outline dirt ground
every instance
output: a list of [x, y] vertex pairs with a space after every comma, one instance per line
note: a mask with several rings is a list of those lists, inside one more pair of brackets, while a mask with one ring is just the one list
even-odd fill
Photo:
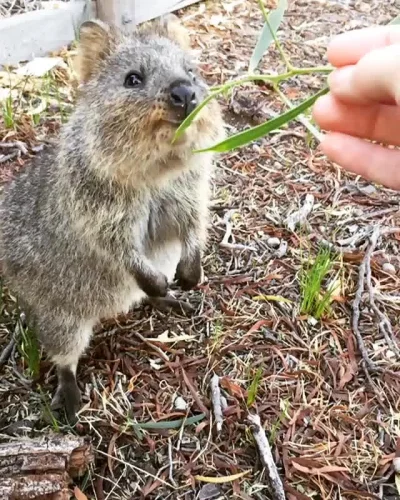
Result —
[[[400, 448], [399, 309], [400, 234], [395, 232], [380, 235], [370, 259], [371, 275], [367, 280], [375, 298], [372, 303], [367, 289], [357, 297], [360, 267], [368, 249], [372, 228], [400, 227], [399, 195], [344, 172], [327, 161], [303, 125], [297, 122], [249, 146], [219, 157], [214, 182], [210, 239], [204, 262], [206, 281], [185, 296], [197, 311], [188, 318], [144, 308], [101, 324], [77, 372], [85, 401], [75, 430], [51, 418], [48, 408], [56, 377], [44, 355], [33, 378], [23, 352], [32, 352], [31, 340], [24, 338], [14, 297], [4, 288], [0, 324], [0, 354], [10, 346], [10, 355], [1, 363], [0, 402], [0, 441], [5, 442], [20, 436], [38, 436], [53, 430], [91, 436], [96, 452], [95, 466], [75, 484], [88, 499], [104, 500], [155, 499], [272, 499], [267, 470], [263, 468], [247, 417], [249, 412], [261, 416], [288, 499], [400, 499], [400, 492], [395, 485], [392, 462]], [[214, 86], [244, 74], [263, 21], [256, 0], [206, 0], [178, 13], [189, 29], [207, 81]], [[326, 65], [326, 45], [333, 34], [374, 24], [386, 24], [400, 12], [398, 0], [292, 0], [278, 35], [293, 64], [300, 67]], [[0, 117], [0, 141], [23, 143], [0, 153], [12, 155], [6, 162], [0, 155], [1, 180], [5, 182], [52, 138], [73, 106], [74, 88], [67, 70], [58, 70], [54, 77], [58, 95], [33, 128], [31, 118], [22, 113], [16, 126], [7, 128]], [[317, 321], [301, 312], [300, 274], [327, 241], [338, 251], [328, 277], [337, 283], [330, 312]], [[265, 85], [252, 85], [240, 88], [222, 100], [229, 134], [273, 117], [285, 108], [277, 95]], [[323, 88], [323, 76], [294, 77], [280, 88], [295, 103]], [[225, 405], [222, 432], [216, 430], [209, 384], [214, 373], [218, 374]], [[284, 220], [303, 205], [308, 194], [314, 196], [314, 205], [305, 225], [290, 231]], [[263, 73], [284, 71], [278, 52], [272, 46], [259, 67]], [[224, 477], [247, 471], [240, 479], [214, 484], [206, 481], [210, 477]], [[392, 335], [384, 335], [383, 314], [392, 324]], [[231, 245], [224, 245], [227, 228], [232, 228]], [[359, 310], [358, 329], [352, 325], [355, 309]], [[152, 429], [140, 424], [154, 422]]]

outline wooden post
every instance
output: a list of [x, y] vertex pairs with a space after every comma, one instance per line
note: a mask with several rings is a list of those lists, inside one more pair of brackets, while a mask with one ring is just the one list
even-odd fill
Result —
[[135, 21], [135, 8], [136, 0], [97, 0], [97, 15], [100, 20], [114, 24], [120, 27], [134, 25]]
[[0, 444], [0, 499], [36, 500], [70, 500], [68, 489], [71, 478], [81, 476], [86, 470], [88, 466], [94, 460], [92, 447], [83, 438], [65, 435], [54, 435], [37, 439], [12, 441], [8, 443]]
[[99, 19], [108, 22], [121, 26], [132, 26], [155, 18], [162, 15], [195, 3], [200, 0], [97, 0], [97, 14]]

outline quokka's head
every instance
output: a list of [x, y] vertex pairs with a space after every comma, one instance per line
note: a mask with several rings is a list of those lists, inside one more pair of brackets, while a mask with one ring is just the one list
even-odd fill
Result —
[[78, 65], [81, 99], [95, 121], [95, 126], [87, 126], [96, 131], [102, 149], [119, 148], [121, 152], [140, 158], [144, 153], [161, 158], [186, 149], [211, 145], [220, 134], [219, 109], [217, 103], [203, 109], [198, 118], [179, 141], [172, 145], [172, 140], [177, 127], [207, 95], [207, 86], [191, 58], [189, 38], [188, 34], [175, 16], [170, 15], [143, 25], [131, 32], [125, 32], [98, 21], [88, 21], [81, 26]]

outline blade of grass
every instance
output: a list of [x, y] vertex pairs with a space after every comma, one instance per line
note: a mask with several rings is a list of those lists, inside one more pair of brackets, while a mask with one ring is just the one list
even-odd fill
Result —
[[287, 7], [287, 0], [280, 0], [276, 9], [272, 10], [268, 13], [266, 12], [262, 3], [260, 1], [260, 6], [263, 11], [265, 19], [265, 23], [251, 57], [248, 70], [249, 72], [253, 72], [255, 70], [271, 43], [277, 39], [275, 35], [283, 19], [285, 11]]
[[250, 407], [254, 402], [256, 398], [259, 385], [262, 375], [262, 370], [260, 367], [257, 371], [255, 376], [249, 388], [248, 393], [247, 402], [247, 406]]
[[[297, 118], [297, 119], [320, 143], [322, 139], [322, 134], [304, 115], [300, 114]], [[280, 90], [276, 84], [275, 89], [275, 90], [278, 94], [283, 102], [291, 109], [295, 108], [294, 107], [292, 103]]]
[[23, 326], [21, 321], [19, 319], [18, 323], [18, 327], [21, 333], [21, 337], [20, 341], [19, 350], [26, 364], [28, 372], [31, 377], [35, 378], [39, 375], [41, 353], [38, 340], [35, 332], [30, 329]]
[[209, 152], [226, 152], [246, 145], [266, 135], [270, 132], [279, 128], [295, 118], [314, 104], [317, 99], [328, 92], [328, 87], [324, 88], [295, 107], [277, 117], [257, 126], [234, 135], [223, 141], [205, 149], [195, 151], [196, 153]]
[[176, 131], [173, 140], [174, 143], [184, 132], [192, 123], [197, 116], [201, 111], [208, 103], [219, 95], [227, 92], [236, 86], [240, 85], [257, 80], [267, 81], [274, 83], [279, 81], [287, 75], [272, 76], [274, 75], [249, 75], [247, 76], [227, 83], [221, 86], [216, 87], [212, 89], [210, 93], [193, 111], [180, 125]]
[[4, 123], [6, 128], [9, 129], [13, 128], [15, 123], [14, 116], [12, 100], [11, 93], [9, 94], [11, 95], [7, 97], [4, 102], [2, 106], [2, 112]]
[[390, 25], [399, 25], [400, 23], [400, 14], [397, 16], [388, 23]]
[[190, 126], [197, 116], [208, 103], [219, 95], [226, 93], [234, 87], [248, 83], [258, 81], [268, 82], [275, 86], [280, 82], [299, 75], [306, 75], [316, 73], [328, 74], [332, 71], [332, 67], [328, 66], [315, 66], [317, 67], [301, 68], [293, 68], [289, 71], [278, 75], [247, 75], [244, 77], [233, 80], [223, 85], [213, 87], [208, 95], [179, 126], [174, 134], [173, 143], [182, 136], [186, 129]]

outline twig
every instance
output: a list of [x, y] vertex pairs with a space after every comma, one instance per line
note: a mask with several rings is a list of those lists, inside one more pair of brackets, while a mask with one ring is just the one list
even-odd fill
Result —
[[[370, 359], [363, 338], [359, 329], [360, 307], [365, 287], [365, 279], [367, 276], [367, 284], [369, 288], [369, 296], [371, 305], [375, 312], [378, 310], [382, 325], [381, 313], [374, 303], [372, 285], [370, 284], [371, 278], [371, 269], [370, 264], [371, 260], [371, 256], [377, 244], [379, 237], [384, 234], [390, 234], [394, 232], [399, 232], [400, 228], [388, 228], [382, 229], [376, 226], [370, 238], [370, 244], [366, 251], [362, 262], [359, 268], [359, 274], [357, 292], [353, 304], [352, 326], [359, 348], [367, 369], [372, 372], [377, 372], [381, 373], [385, 371]], [[388, 319], [383, 315], [385, 319], [385, 329], [382, 330], [386, 339], [393, 348], [392, 343], [394, 343], [392, 331], [390, 325], [390, 330], [387, 330], [387, 323], [391, 324]], [[397, 376], [395, 372], [384, 370], [388, 373]]]
[[273, 493], [274, 500], [284, 500], [286, 498], [282, 482], [279, 475], [276, 465], [274, 461], [269, 443], [264, 430], [261, 424], [260, 416], [256, 414], [251, 414], [247, 417], [253, 428], [253, 434], [259, 450], [262, 463], [267, 468]]
[[172, 448], [172, 444], [171, 439], [168, 439], [168, 449], [169, 469], [169, 478], [171, 482], [175, 487], [177, 486], [175, 481], [173, 477], [173, 465]]
[[350, 254], [360, 252], [358, 251], [363, 250], [363, 248], [343, 247], [336, 245], [322, 237], [317, 233], [316, 234], [317, 239], [319, 243], [319, 244], [327, 248], [340, 255], [341, 254], [346, 253]]
[[294, 231], [297, 224], [300, 224], [306, 221], [307, 217], [311, 212], [314, 204], [314, 196], [310, 194], [307, 194], [303, 206], [297, 211], [293, 213], [286, 218], [286, 224], [290, 231]]
[[165, 361], [169, 362], [169, 358], [168, 357], [162, 350], [147, 339], [140, 334], [140, 333], [136, 331], [132, 332], [144, 343], [150, 347], [152, 349], [158, 353], [161, 358]]
[[17, 148], [23, 154], [27, 154], [28, 152], [28, 150], [26, 144], [21, 141], [15, 141], [11, 142], [0, 142], [0, 148]]
[[224, 216], [224, 222], [226, 226], [226, 230], [222, 242], [220, 243], [220, 247], [232, 250], [239, 250], [237, 251], [247, 250], [255, 252], [256, 250], [254, 247], [246, 245], [233, 243], [229, 243], [228, 239], [229, 240], [232, 236], [232, 225], [230, 221], [232, 216], [235, 211], [230, 209]]
[[[388, 318], [377, 306], [375, 302], [374, 289], [372, 283], [372, 275], [370, 259], [370, 255], [367, 251], [366, 258], [366, 273], [367, 285], [369, 293], [369, 301], [372, 308], [376, 315], [380, 320], [379, 324], [379, 328], [383, 334], [388, 345], [399, 357], [400, 351], [393, 334], [392, 326]], [[371, 244], [376, 244], [376, 241], [372, 241], [373, 236], [374, 238], [375, 230], [371, 239]], [[379, 238], [379, 228], [377, 228], [378, 236]]]
[[222, 429], [223, 421], [222, 400], [221, 397], [221, 393], [219, 383], [219, 377], [215, 373], [211, 380], [211, 395], [214, 412], [217, 431], [219, 434]]
[[15, 158], [16, 157], [20, 156], [20, 151], [16, 151], [7, 155], [0, 155], [0, 164], [8, 161]]
[[0, 356], [0, 368], [2, 368], [7, 362], [10, 357], [12, 352], [15, 345], [15, 339], [13, 338], [7, 345], [2, 352]]
[[364, 228], [363, 228], [359, 231], [358, 231], [350, 237], [338, 240], [337, 241], [338, 244], [343, 247], [344, 246], [356, 247], [359, 243], [365, 240], [372, 232], [373, 234], [374, 227], [372, 226], [368, 226]]
[[193, 398], [202, 412], [206, 414], [207, 417], [209, 417], [209, 411], [205, 406], [195, 388], [191, 382], [190, 381], [183, 367], [181, 367], [181, 368], [183, 379]]

